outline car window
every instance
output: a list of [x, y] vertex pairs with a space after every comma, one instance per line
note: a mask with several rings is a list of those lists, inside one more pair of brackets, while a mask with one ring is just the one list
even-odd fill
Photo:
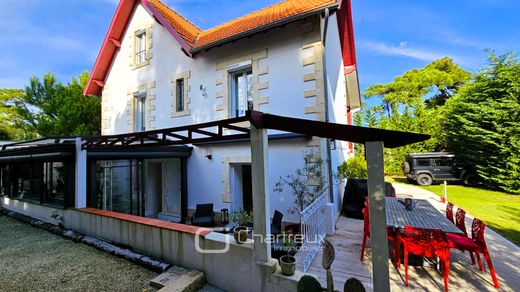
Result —
[[437, 166], [451, 166], [453, 165], [453, 161], [450, 159], [434, 159], [434, 165]]
[[428, 159], [417, 159], [416, 162], [416, 166], [430, 166], [430, 160]]

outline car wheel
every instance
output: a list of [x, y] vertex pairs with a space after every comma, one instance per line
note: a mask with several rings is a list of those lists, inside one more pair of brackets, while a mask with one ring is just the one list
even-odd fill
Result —
[[417, 177], [416, 181], [419, 185], [424, 186], [428, 186], [432, 184], [433, 182], [433, 181], [432, 177], [428, 174], [419, 174]]
[[463, 176], [462, 181], [465, 186], [473, 186], [477, 185], [478, 181], [478, 178], [476, 174], [472, 173], [467, 173]]

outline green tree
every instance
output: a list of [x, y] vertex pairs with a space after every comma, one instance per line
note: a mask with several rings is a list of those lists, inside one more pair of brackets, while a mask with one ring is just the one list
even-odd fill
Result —
[[454, 97], [447, 101], [445, 118], [447, 143], [449, 150], [455, 153], [458, 159], [470, 164], [475, 165], [477, 172], [489, 187], [501, 189], [511, 193], [520, 194], [520, 62], [516, 54], [510, 53], [500, 56], [491, 53], [487, 66], [475, 75]]
[[40, 136], [67, 136], [96, 135], [100, 133], [100, 120], [101, 110], [100, 101], [97, 97], [83, 96], [83, 89], [88, 79], [88, 73], [84, 72], [76, 78], [72, 78], [71, 82], [65, 85], [60, 83], [52, 73], [45, 74], [42, 80], [34, 76], [30, 80], [30, 84], [25, 89], [25, 93], [22, 98], [16, 101], [17, 111], [23, 120], [23, 126], [26, 128], [31, 128]]
[[378, 84], [368, 87], [365, 92], [365, 98], [372, 98], [377, 97], [381, 99], [381, 105], [365, 108], [361, 112], [355, 121], [361, 125], [386, 129], [420, 133], [433, 135], [431, 140], [393, 149], [385, 149], [385, 170], [387, 174], [401, 174], [401, 166], [406, 152], [422, 152], [440, 150], [445, 147], [445, 136], [443, 130], [443, 106], [446, 101], [457, 92], [458, 88], [470, 78], [470, 74], [457, 65], [449, 58], [445, 57], [431, 63], [420, 69], [413, 69], [396, 78], [393, 82], [385, 84]]
[[29, 129], [23, 127], [23, 119], [19, 114], [16, 107], [16, 102], [24, 98], [24, 91], [20, 89], [0, 89], [0, 140], [21, 140], [35, 138], [35, 133]]

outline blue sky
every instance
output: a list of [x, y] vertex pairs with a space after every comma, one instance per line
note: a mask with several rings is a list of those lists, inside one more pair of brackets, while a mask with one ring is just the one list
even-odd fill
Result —
[[[520, 53], [520, 0], [439, 0], [431, 1], [409, 0], [353, 0], [353, 11], [360, 82], [362, 88], [372, 84], [392, 81], [394, 77], [412, 68], [421, 67], [438, 58], [449, 56], [466, 69], [473, 71], [484, 65], [487, 54], [484, 50], [488, 48], [502, 53], [513, 50]], [[13, 88], [26, 86], [31, 75], [40, 76], [47, 72], [54, 72], [64, 83], [84, 70], [91, 70], [105, 34], [116, 7], [117, 0], [0, 0], [0, 24], [1, 29], [0, 56], [0, 88]], [[279, 1], [279, 0], [163, 0], [171, 7], [178, 11], [201, 28], [208, 28]]]

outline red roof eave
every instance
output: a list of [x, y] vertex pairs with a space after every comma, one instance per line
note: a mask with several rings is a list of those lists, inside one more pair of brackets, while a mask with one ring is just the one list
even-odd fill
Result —
[[99, 96], [104, 85], [105, 79], [115, 54], [120, 46], [122, 37], [129, 19], [136, 5], [140, 1], [136, 0], [121, 0], [117, 6], [116, 11], [103, 42], [97, 57], [96, 61], [84, 90], [84, 95], [90, 95]]
[[354, 36], [353, 25], [353, 20], [351, 6], [351, 0], [339, 0], [339, 9], [337, 14], [338, 26], [340, 37], [340, 41], [343, 61], [345, 69], [349, 68], [356, 67], [356, 56]]

